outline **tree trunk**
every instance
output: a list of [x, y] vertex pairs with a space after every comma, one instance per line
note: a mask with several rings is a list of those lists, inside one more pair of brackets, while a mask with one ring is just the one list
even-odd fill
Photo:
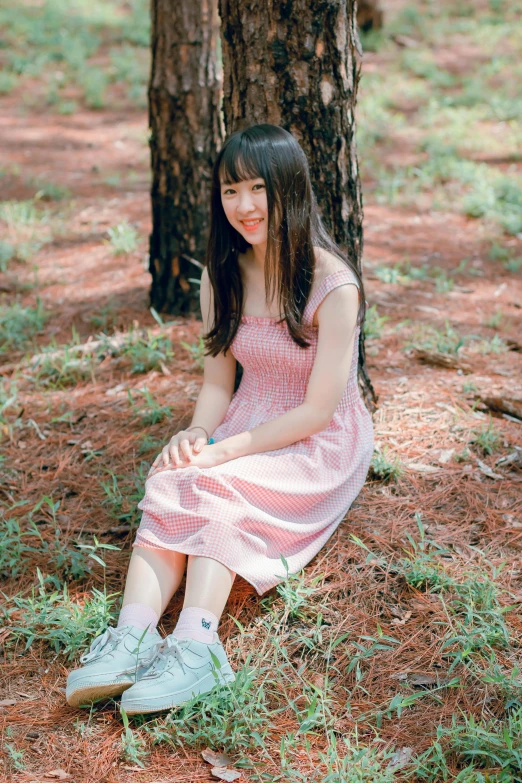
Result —
[[[357, 58], [356, 0], [219, 0], [223, 51], [224, 83], [224, 120], [227, 133], [257, 123], [267, 122], [285, 127], [299, 141], [309, 160], [312, 180], [323, 220], [337, 242], [360, 267], [362, 251], [362, 198], [356, 153], [354, 113], [360, 69]], [[364, 337], [362, 335], [359, 348], [360, 381], [365, 399], [370, 408], [374, 407], [376, 397], [365, 367]]]
[[150, 270], [152, 277], [150, 303], [156, 310], [178, 314], [199, 310], [199, 285], [190, 282], [190, 278], [199, 279], [200, 273], [197, 263], [204, 259], [210, 197], [210, 172], [223, 138], [220, 116], [220, 95], [221, 81], [216, 54], [219, 37], [219, 23], [216, 0], [152, 0], [152, 67], [149, 88], [149, 121], [151, 132], [150, 146], [153, 177], [152, 192], [152, 233], [150, 237]]
[[358, 0], [357, 7], [357, 22], [359, 27], [364, 33], [381, 29], [383, 25], [383, 12], [381, 6], [380, 0]]

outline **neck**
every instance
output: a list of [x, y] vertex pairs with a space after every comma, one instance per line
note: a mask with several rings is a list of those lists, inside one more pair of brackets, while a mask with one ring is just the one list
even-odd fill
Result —
[[260, 270], [264, 270], [267, 247], [266, 241], [265, 243], [253, 245], [251, 247], [251, 256], [254, 263]]

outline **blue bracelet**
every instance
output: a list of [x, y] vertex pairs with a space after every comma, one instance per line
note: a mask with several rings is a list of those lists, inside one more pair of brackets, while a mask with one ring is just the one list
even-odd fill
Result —
[[213, 437], [210, 437], [208, 441], [208, 445], [216, 443], [215, 442], [215, 441]]

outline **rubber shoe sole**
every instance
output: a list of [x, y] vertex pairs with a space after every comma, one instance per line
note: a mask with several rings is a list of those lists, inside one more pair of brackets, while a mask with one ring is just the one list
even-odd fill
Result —
[[75, 687], [71, 692], [66, 694], [67, 703], [72, 707], [80, 707], [84, 705], [89, 706], [96, 701], [110, 698], [120, 695], [134, 684], [134, 681], [125, 682], [117, 681], [106, 683], [87, 684], [79, 687]]
[[133, 700], [131, 696], [122, 699], [122, 705], [127, 715], [143, 714], [162, 711], [172, 709], [181, 706], [194, 697], [208, 693], [219, 684], [232, 683], [235, 679], [235, 675], [231, 669], [229, 674], [221, 672], [220, 683], [216, 682], [215, 676], [211, 671], [199, 681], [188, 688], [183, 689], [166, 697], [159, 697], [147, 700], [143, 697], [137, 698]]

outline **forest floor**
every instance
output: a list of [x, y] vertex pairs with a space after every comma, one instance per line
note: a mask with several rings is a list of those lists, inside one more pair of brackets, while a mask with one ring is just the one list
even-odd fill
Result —
[[[67, 672], [92, 639], [117, 612], [148, 466], [168, 437], [188, 420], [201, 383], [200, 323], [193, 318], [154, 317], [148, 306], [147, 236], [150, 230], [149, 169], [145, 91], [148, 63], [147, 4], [73, 0], [3, 5], [0, 24], [4, 31], [0, 163], [0, 465], [0, 574], [2, 578], [0, 716], [2, 731], [2, 779], [26, 783], [58, 780], [157, 783], [216, 780], [201, 751], [227, 752], [240, 780], [330, 783], [388, 783], [394, 780], [520, 782], [522, 735], [522, 566], [522, 155], [522, 37], [520, 4], [503, 2], [385, 3], [386, 28], [364, 40], [358, 133], [365, 199], [365, 278], [370, 309], [366, 326], [369, 369], [379, 400], [375, 415], [376, 451], [368, 483], [334, 536], [306, 569], [260, 599], [247, 581], [237, 578], [219, 632], [238, 675], [235, 685], [176, 712], [123, 723], [116, 699], [87, 710], [70, 709], [63, 698]], [[177, 595], [162, 620], [162, 631], [170, 631], [182, 603]]]

